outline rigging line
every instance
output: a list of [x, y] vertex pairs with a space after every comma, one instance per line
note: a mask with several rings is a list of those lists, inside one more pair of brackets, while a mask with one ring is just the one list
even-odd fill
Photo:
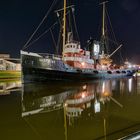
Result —
[[115, 99], [114, 98], [110, 96], [110, 99], [115, 103], [122, 108], [123, 108], [123, 105]]
[[[96, 40], [99, 36], [100, 37], [101, 31], [101, 24], [98, 24], [97, 31], [97, 35]], [[102, 38], [100, 38], [100, 39], [101, 39]]]
[[[104, 45], [106, 53], [109, 54], [109, 46], [108, 48], [109, 44], [109, 40], [107, 39], [109, 39], [108, 35], [109, 37], [108, 32], [108, 26], [107, 28], [108, 24], [107, 26], [107, 20], [104, 21], [104, 39], [105, 47]], [[105, 14], [105, 20], [106, 18], [106, 16]], [[106, 12], [106, 9], [105, 10]]]
[[121, 56], [120, 64], [122, 60], [123, 63], [124, 61], [124, 57], [123, 59], [122, 54], [120, 50], [120, 58]]
[[48, 11], [40, 23], [37, 27], [36, 29], [30, 37], [23, 47], [23, 51], [24, 49], [29, 43], [32, 39], [33, 37], [41, 26], [42, 24], [48, 16], [53, 7], [57, 1], [58, 0], [54, 0], [50, 7]]
[[75, 9], [72, 9], [72, 17], [73, 15], [74, 24], [77, 36], [79, 41], [80, 41], [80, 39], [77, 28], [75, 16], [73, 13], [74, 11], [73, 10]]
[[68, 23], [69, 27], [68, 25], [69, 28], [68, 32], [73, 32], [72, 30], [72, 26], [71, 22], [72, 24], [71, 17], [71, 13], [69, 9], [68, 19], [69, 17], [68, 21], [69, 25]]
[[[117, 40], [114, 32], [113, 27], [111, 23], [111, 21], [107, 10], [106, 8], [106, 13], [109, 23], [110, 24], [113, 35], [116, 42], [117, 43]], [[118, 45], [119, 44], [117, 44], [117, 45]]]
[[23, 118], [23, 119], [26, 123], [36, 135], [36, 137], [37, 135], [39, 139], [42, 139], [41, 135], [39, 134], [37, 130], [33, 127], [33, 125], [29, 122], [28, 121], [26, 118]]
[[[118, 46], [119, 43], [117, 41], [113, 28], [113, 26], [112, 26], [110, 18], [107, 10], [106, 11], [107, 17], [109, 21], [110, 26], [111, 26], [112, 33], [114, 37], [115, 41]], [[123, 62], [124, 60], [122, 56], [121, 50], [119, 54], [120, 54], [121, 61]]]
[[52, 38], [55, 48], [56, 53], [58, 54], [57, 49], [57, 47], [55, 39], [51, 28], [50, 27], [50, 31]]
[[[66, 26], [67, 31], [71, 30], [70, 15], [70, 9], [66, 14], [66, 15], [68, 18], [66, 19], [67, 23], [67, 28]], [[67, 16], [67, 15], [68, 15], [69, 16]]]
[[37, 41], [43, 36], [50, 31], [51, 28], [57, 24], [57, 22], [55, 22], [52, 26], [43, 33], [37, 38], [30, 43], [31, 44], [26, 45], [24, 49], [25, 49], [32, 45]]
[[[68, 25], [68, 32], [72, 32], [73, 35], [72, 23], [71, 14], [71, 10], [73, 6], [69, 8], [68, 11], [69, 12], [67, 17], [68, 19], [68, 23], [67, 21]], [[70, 1], [68, 1], [68, 5], [70, 5]]]
[[60, 18], [58, 18], [59, 24], [60, 24], [60, 28], [58, 37], [57, 42], [57, 49], [58, 55], [60, 53], [59, 50], [60, 50], [59, 46], [61, 41], [61, 36], [63, 28], [62, 24], [61, 23]]
[[[63, 29], [63, 26], [61, 22], [62, 20], [58, 12], [56, 10], [57, 13], [58, 21], [60, 25], [60, 29], [57, 42], [57, 52], [60, 53], [61, 52], [61, 48], [59, 46], [61, 41], [61, 37]], [[66, 14], [67, 16], [69, 14], [69, 10]], [[60, 18], [59, 19], [59, 17], [60, 17]]]
[[118, 42], [111, 40], [113, 39], [107, 38], [109, 41], [117, 45], [120, 44]]

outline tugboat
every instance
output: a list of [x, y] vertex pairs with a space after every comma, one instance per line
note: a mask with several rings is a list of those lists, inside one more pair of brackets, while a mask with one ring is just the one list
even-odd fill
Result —
[[63, 32], [62, 34], [63, 38], [62, 53], [61, 55], [49, 54], [45, 54], [23, 51], [25, 50], [21, 50], [21, 54], [22, 76], [22, 80], [24, 83], [27, 82], [32, 82], [54, 80], [79, 81], [86, 80], [90, 80], [106, 78], [120, 78], [124, 77], [131, 76], [136, 72], [134, 68], [122, 67], [113, 67], [111, 56], [123, 45], [120, 45], [114, 52], [109, 55], [105, 52], [106, 42], [105, 21], [105, 2], [102, 3], [103, 7], [103, 13], [102, 34], [101, 41], [92, 41], [91, 45], [85, 50], [81, 48], [80, 42], [74, 40], [72, 31], [68, 31], [66, 25], [67, 25], [66, 18], [67, 13], [69, 8], [71, 8], [71, 6], [67, 6], [67, 2], [68, 1], [64, 0], [64, 8], [60, 10], [63, 11]]

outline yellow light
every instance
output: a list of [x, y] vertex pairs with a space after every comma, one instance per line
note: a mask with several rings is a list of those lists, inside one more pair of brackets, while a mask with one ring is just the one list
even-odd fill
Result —
[[85, 94], [83, 92], [82, 94], [82, 98], [85, 98]]
[[105, 96], [109, 96], [109, 93], [108, 92], [104, 92], [103, 95]]
[[85, 66], [85, 62], [80, 63], [83, 65], [81, 66]]
[[84, 90], [88, 87], [85, 85], [82, 87], [83, 89]]
[[105, 67], [105, 65], [104, 65], [101, 66], [103, 70]]
[[65, 102], [64, 107], [67, 107], [67, 103], [66, 104]]

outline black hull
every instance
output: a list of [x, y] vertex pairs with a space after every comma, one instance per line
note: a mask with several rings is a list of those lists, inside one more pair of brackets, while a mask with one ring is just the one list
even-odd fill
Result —
[[78, 73], [68, 72], [61, 71], [51, 70], [42, 69], [34, 68], [27, 68], [22, 71], [24, 71], [23, 74], [23, 81], [27, 82], [34, 81], [41, 81], [56, 80], [72, 81], [83, 80], [92, 80], [93, 78], [96, 79], [98, 78], [91, 74], [83, 74], [79, 72], [80, 73], [76, 72]]
[[23, 83], [30, 82], [41, 82], [53, 80], [54, 81], [60, 80], [67, 81], [83, 81], [87, 80], [104, 79], [117, 78], [121, 78], [129, 76], [134, 76], [132, 75], [136, 72], [135, 71], [131, 69], [132, 70], [127, 69], [121, 70], [112, 70], [106, 71], [108, 70], [87, 69], [80, 69], [72, 68], [67, 66], [63, 63], [62, 59], [50, 56], [45, 57], [39, 56], [34, 56], [22, 54], [21, 58], [22, 62], [22, 81]]
[[49, 80], [54, 81], [58, 80], [69, 81], [83, 81], [87, 80], [104, 79], [117, 78], [121, 78], [126, 77], [133, 76], [133, 74], [126, 74], [128, 73], [122, 74], [117, 74], [101, 73], [90, 73], [74, 72], [68, 72], [52, 70], [43, 69], [35, 68], [24, 68], [23, 71], [23, 82], [38, 82], [51, 81]]

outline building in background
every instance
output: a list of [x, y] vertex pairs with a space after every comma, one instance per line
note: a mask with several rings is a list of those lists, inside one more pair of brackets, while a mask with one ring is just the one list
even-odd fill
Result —
[[0, 54], [0, 79], [6, 79], [17, 78], [21, 76], [21, 68], [20, 59], [14, 58], [10, 58], [10, 55], [8, 54]]

